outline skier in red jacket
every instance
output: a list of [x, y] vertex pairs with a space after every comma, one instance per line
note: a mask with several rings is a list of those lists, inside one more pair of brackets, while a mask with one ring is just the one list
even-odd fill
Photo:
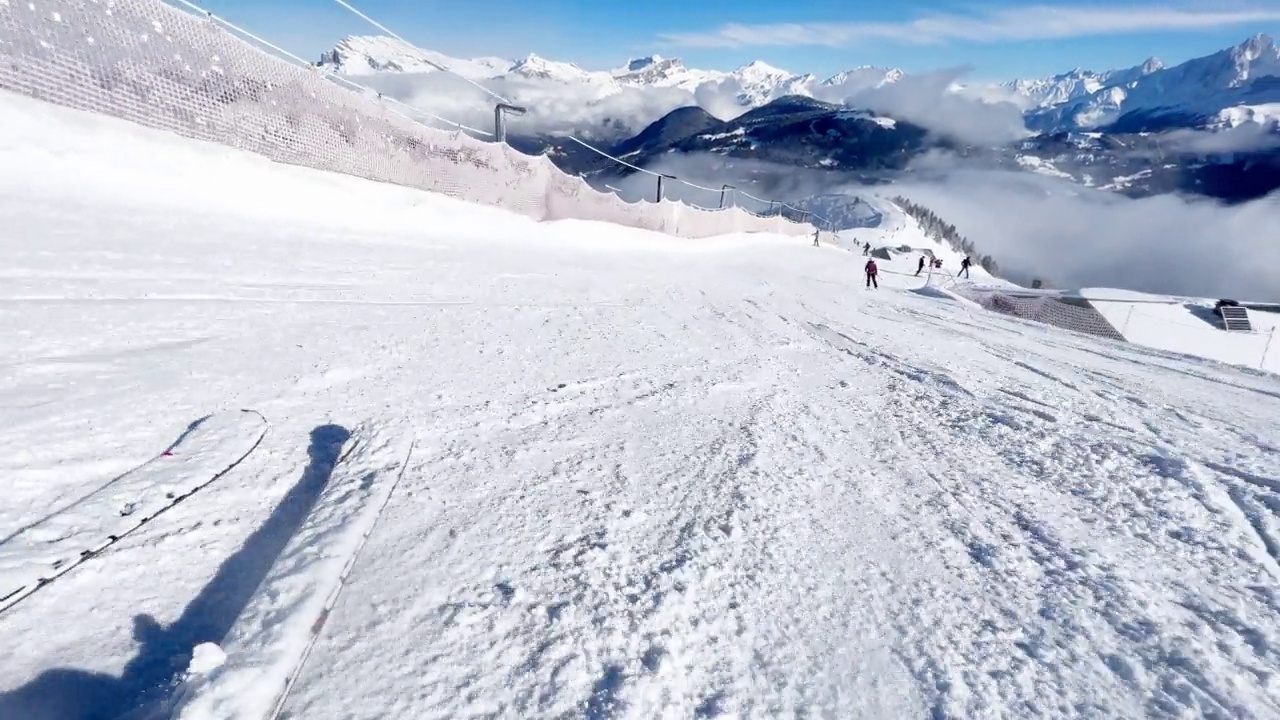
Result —
[[865, 266], [867, 288], [875, 287], [878, 290], [878, 283], [877, 279], [878, 269], [874, 259], [870, 259]]

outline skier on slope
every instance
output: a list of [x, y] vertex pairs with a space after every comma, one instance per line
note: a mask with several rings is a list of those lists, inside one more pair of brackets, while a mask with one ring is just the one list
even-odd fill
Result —
[[923, 254], [919, 260], [918, 267], [915, 276], [918, 276], [923, 270], [925, 266], [926, 260], [925, 256]]
[[869, 289], [874, 286], [878, 290], [878, 283], [877, 279], [878, 269], [874, 258], [868, 261], [864, 268], [866, 275], [866, 285]]
[[965, 256], [961, 263], [961, 271], [965, 278], [969, 278], [969, 269], [971, 265], [970, 257]]

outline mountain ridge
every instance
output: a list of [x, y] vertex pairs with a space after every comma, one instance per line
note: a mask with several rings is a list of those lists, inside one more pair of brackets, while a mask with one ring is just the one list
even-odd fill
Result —
[[347, 36], [331, 50], [322, 53], [316, 65], [340, 74], [358, 76], [381, 72], [409, 74], [437, 72], [443, 68], [474, 81], [497, 80], [513, 74], [533, 79], [601, 85], [640, 88], [674, 88], [693, 93], [709, 85], [730, 90], [740, 107], [757, 107], [780, 97], [796, 94], [812, 94], [830, 102], [839, 93], [899, 81], [905, 74], [901, 69], [858, 66], [821, 80], [813, 74], [796, 74], [759, 60], [748, 62], [730, 71], [689, 68], [681, 59], [652, 55], [631, 59], [611, 70], [586, 70], [572, 63], [549, 60], [532, 53], [519, 61], [488, 57], [472, 59], [452, 58], [437, 52], [410, 46], [385, 36]]
[[1226, 109], [1246, 104], [1261, 105], [1280, 102], [1280, 49], [1270, 35], [1259, 33], [1234, 46], [1172, 66], [1143, 66], [1123, 71], [1088, 95], [1056, 105], [1041, 108], [1027, 115], [1028, 126], [1040, 130], [1080, 129], [1085, 130], [1119, 127], [1129, 132], [1137, 132], [1189, 126], [1205, 127]]
[[[1000, 89], [1007, 99], [1022, 106], [1027, 127], [1039, 132], [1103, 129], [1122, 120], [1129, 127], [1168, 125], [1212, 128], [1224, 110], [1242, 105], [1265, 109], [1244, 116], [1244, 121], [1269, 122], [1273, 116], [1267, 105], [1280, 102], [1280, 80], [1267, 81], [1280, 75], [1280, 50], [1271, 36], [1260, 32], [1231, 47], [1170, 66], [1154, 56], [1135, 66], [1098, 72], [1079, 68], [1050, 76], [969, 87], [976, 90]], [[317, 65], [348, 76], [381, 73], [427, 73], [447, 69], [474, 81], [496, 80], [513, 75], [527, 79], [596, 86], [601, 93], [619, 92], [625, 89], [670, 88], [692, 93], [695, 103], [724, 114], [723, 108], [710, 108], [698, 96], [715, 91], [732, 99], [738, 113], [786, 96], [805, 95], [828, 102], [845, 103], [856, 101], [862, 92], [903, 82], [910, 75], [898, 68], [856, 66], [822, 79], [811, 73], [799, 74], [756, 60], [727, 71], [690, 68], [679, 58], [650, 55], [631, 59], [610, 70], [587, 70], [573, 63], [550, 60], [532, 53], [517, 61], [491, 57], [460, 59], [417, 48], [383, 36], [349, 36], [323, 55]], [[964, 91], [966, 87], [958, 84], [953, 90]]]
[[[995, 87], [1022, 99], [1012, 110], [1024, 134], [1010, 139], [964, 139], [929, 120], [950, 110], [936, 102], [962, 90], [944, 74], [921, 85], [940, 96], [911, 105], [909, 75], [897, 69], [858, 66], [821, 80], [755, 61], [728, 72], [689, 68], [681, 59], [654, 55], [632, 58], [610, 70], [591, 70], [531, 54], [515, 62], [494, 58], [458, 60], [375, 36], [346, 39], [318, 63], [331, 71], [405, 80], [446, 67], [528, 103], [531, 113], [509, 128], [508, 141], [524, 153], [544, 153], [569, 173], [605, 178], [613, 163], [562, 138], [571, 133], [639, 166], [679, 155], [702, 154], [728, 161], [760, 160], [793, 168], [850, 172], [864, 182], [884, 182], [932, 149], [957, 153], [966, 160], [1068, 179], [1078, 184], [1135, 195], [1188, 192], [1235, 202], [1259, 197], [1280, 186], [1280, 52], [1271, 36], [1258, 34], [1221, 51], [1170, 66], [1154, 56], [1132, 67], [1097, 72], [1080, 68], [1037, 80], [1014, 80]], [[427, 99], [456, 96], [460, 107], [491, 114], [486, 102], [449, 90], [421, 95]], [[982, 105], [993, 102], [979, 96], [969, 98]]]

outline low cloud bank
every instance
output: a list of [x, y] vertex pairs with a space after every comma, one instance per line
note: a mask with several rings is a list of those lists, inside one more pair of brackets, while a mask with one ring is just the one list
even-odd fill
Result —
[[[719, 208], [722, 186], [727, 183], [735, 186], [734, 190], [725, 193], [726, 204], [736, 204], [753, 212], [764, 213], [771, 207], [767, 201], [793, 202], [803, 198], [830, 193], [833, 189], [848, 184], [843, 175], [817, 169], [803, 168], [749, 159], [728, 158], [712, 154], [667, 155], [646, 169], [674, 176], [680, 180], [665, 180], [663, 195], [666, 199], [677, 200], [702, 207]], [[621, 191], [621, 196], [632, 201], [641, 198], [652, 200], [656, 197], [656, 178], [652, 175], [637, 173], [608, 183]], [[700, 187], [691, 187], [682, 180]]]
[[993, 145], [1011, 142], [1032, 135], [1026, 128], [1021, 106], [978, 90], [956, 89], [957, 83], [967, 72], [963, 68], [903, 76], [898, 82], [862, 90], [842, 99], [846, 104], [915, 124], [939, 135], [964, 143], [976, 145]]
[[[486, 88], [529, 109], [528, 115], [510, 120], [510, 132], [529, 134], [577, 134], [587, 139], [619, 139], [632, 136], [676, 108], [698, 105], [721, 120], [731, 120], [750, 109], [739, 104], [739, 96], [746, 90], [736, 79], [704, 83], [691, 92], [676, 88], [639, 88], [601, 83], [574, 83], [512, 76], [481, 81]], [[1007, 142], [1027, 136], [1019, 106], [974, 90], [954, 89], [964, 71], [952, 70], [905, 76], [896, 82], [883, 84], [884, 72], [867, 69], [850, 73], [840, 84], [826, 86], [814, 83], [808, 90], [818, 99], [874, 112], [912, 123], [962, 143], [980, 145]], [[494, 99], [460, 78], [444, 73], [387, 74], [359, 77], [360, 82], [388, 96], [454, 122], [488, 131], [492, 129]]]
[[[831, 193], [904, 195], [931, 208], [1015, 277], [1042, 277], [1060, 286], [1109, 286], [1161, 293], [1280, 301], [1280, 194], [1230, 207], [1209, 200], [1168, 195], [1136, 200], [1032, 173], [972, 168], [948, 155], [933, 153], [918, 159], [900, 182], [871, 188], [854, 184], [841, 174], [710, 155], [672, 157], [651, 168], [713, 189], [706, 191], [667, 181], [665, 196], [705, 207], [718, 207], [723, 182], [761, 198], [791, 201]], [[721, 117], [737, 112], [734, 87], [703, 88], [694, 94], [676, 89], [606, 92], [599, 87], [568, 85], [548, 81], [511, 79], [498, 82], [492, 89], [530, 107], [530, 115], [512, 120], [511, 132], [570, 132], [589, 139], [629, 136], [674, 108], [698, 102]], [[990, 143], [1011, 140], [1026, 134], [1017, 105], [954, 89], [959, 70], [907, 77], [882, 87], [857, 86], [842, 101], [919, 124], [965, 142]], [[492, 129], [492, 100], [456, 78], [440, 74], [379, 76], [370, 80], [381, 91], [449, 119], [483, 129]], [[1228, 153], [1280, 147], [1278, 136], [1262, 125], [1244, 125], [1224, 132], [1177, 131], [1160, 136], [1163, 150], [1185, 153]], [[629, 199], [654, 198], [657, 179], [646, 174], [611, 181]], [[769, 205], [738, 196], [739, 204], [762, 213]]]
[[1195, 155], [1264, 152], [1280, 148], [1280, 132], [1265, 124], [1257, 123], [1245, 123], [1234, 127], [1215, 131], [1183, 129], [1166, 132], [1159, 135], [1161, 146], [1171, 152]]
[[[654, 168], [712, 189], [729, 182], [758, 197], [793, 202], [830, 193], [890, 197], [899, 194], [928, 207], [975, 244], [980, 253], [991, 255], [1007, 275], [1022, 282], [1041, 277], [1061, 287], [1118, 287], [1154, 293], [1280, 302], [1280, 194], [1230, 207], [1206, 198], [1166, 195], [1137, 199], [1030, 172], [973, 168], [953, 156], [936, 154], [923, 157], [910, 173], [893, 183], [867, 187], [836, 173], [706, 155], [671, 157]], [[708, 207], [718, 206], [719, 192], [698, 190], [667, 180], [664, 196]], [[630, 199], [653, 199], [657, 181], [650, 175], [635, 175], [612, 183]], [[769, 206], [737, 196], [739, 204], [759, 213]]]
[[[588, 140], [617, 140], [635, 135], [651, 123], [677, 108], [695, 104], [693, 94], [676, 88], [617, 88], [607, 85], [569, 84], [546, 80], [512, 77], [482, 82], [488, 89], [528, 109], [527, 115], [508, 118], [508, 131], [514, 134], [573, 134]], [[387, 74], [360, 78], [361, 82], [390, 97], [448, 120], [489, 132], [493, 131], [495, 99], [459, 78], [443, 73]]]
[[1030, 277], [1042, 277], [1065, 287], [1105, 286], [1179, 295], [1280, 301], [1280, 210], [1280, 194], [1230, 207], [1207, 199], [1170, 195], [1133, 199], [1030, 173], [957, 169], [942, 174], [934, 167], [929, 179], [917, 178], [894, 184], [891, 189], [931, 208], [1012, 273]]

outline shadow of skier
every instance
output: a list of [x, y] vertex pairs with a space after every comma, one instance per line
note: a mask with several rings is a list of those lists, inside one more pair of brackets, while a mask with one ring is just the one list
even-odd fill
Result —
[[323, 425], [312, 430], [308, 466], [265, 523], [252, 534], [238, 551], [229, 557], [173, 623], [164, 627], [148, 614], [134, 617], [134, 639], [140, 646], [119, 677], [71, 668], [50, 669], [25, 685], [0, 695], [0, 717], [28, 720], [99, 720], [142, 719], [162, 712], [188, 664], [193, 647], [205, 642], [221, 643], [281, 552], [305, 521], [331, 477], [343, 445], [351, 435], [347, 429], [337, 425]]

